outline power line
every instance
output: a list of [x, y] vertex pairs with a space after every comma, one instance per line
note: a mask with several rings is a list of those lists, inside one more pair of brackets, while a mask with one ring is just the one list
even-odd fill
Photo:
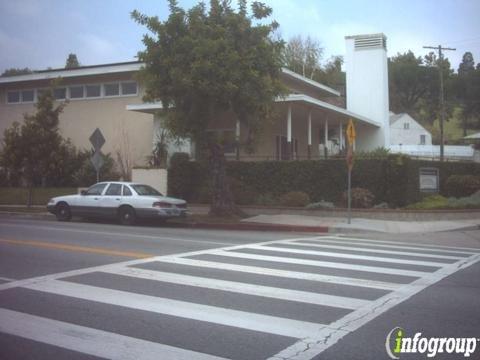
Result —
[[438, 60], [437, 65], [439, 70], [440, 82], [440, 102], [441, 106], [440, 117], [440, 161], [444, 162], [444, 129], [445, 107], [444, 93], [443, 74], [443, 55], [442, 50], [453, 51], [457, 50], [454, 48], [442, 47], [442, 44], [435, 47], [431, 46], [423, 46], [423, 48], [428, 49], [433, 49], [438, 50]]

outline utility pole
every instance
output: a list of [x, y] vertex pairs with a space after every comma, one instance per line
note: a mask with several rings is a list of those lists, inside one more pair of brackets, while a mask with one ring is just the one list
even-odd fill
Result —
[[455, 48], [450, 48], [439, 46], [423, 46], [423, 48], [428, 49], [433, 49], [438, 50], [438, 61], [437, 66], [439, 70], [440, 82], [440, 107], [441, 105], [440, 114], [440, 161], [443, 162], [444, 160], [444, 121], [445, 117], [444, 94], [443, 70], [443, 55], [442, 50], [448, 50], [455, 51]]

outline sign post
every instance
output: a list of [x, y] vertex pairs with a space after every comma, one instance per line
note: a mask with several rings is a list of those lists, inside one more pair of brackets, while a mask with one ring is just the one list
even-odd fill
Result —
[[354, 125], [352, 119], [350, 119], [347, 127], [346, 132], [348, 142], [348, 146], [346, 160], [348, 169], [347, 202], [348, 224], [351, 224], [351, 173], [353, 166], [353, 144], [355, 140], [356, 136]]
[[103, 155], [100, 150], [103, 145], [104, 145], [105, 141], [105, 139], [99, 128], [96, 128], [96, 129], [92, 134], [89, 139], [94, 149], [95, 150], [93, 155], [90, 159], [91, 162], [96, 171], [97, 178], [97, 182], [99, 182], [99, 174], [100, 170], [104, 163]]

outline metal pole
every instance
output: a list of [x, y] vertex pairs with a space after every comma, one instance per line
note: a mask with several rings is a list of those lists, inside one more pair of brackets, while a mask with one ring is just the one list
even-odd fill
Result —
[[348, 187], [347, 191], [348, 205], [347, 214], [348, 212], [348, 224], [351, 224], [351, 171], [349, 168], [348, 173]]
[[97, 177], [97, 184], [99, 181], [99, 171], [98, 169], [96, 173]]

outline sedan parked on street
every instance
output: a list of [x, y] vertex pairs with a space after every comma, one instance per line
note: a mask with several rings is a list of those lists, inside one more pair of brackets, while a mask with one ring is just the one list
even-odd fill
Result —
[[121, 224], [128, 225], [134, 224], [138, 218], [149, 218], [165, 220], [170, 218], [187, 216], [187, 205], [185, 200], [164, 196], [151, 186], [143, 184], [126, 182], [101, 182], [92, 186], [87, 190], [83, 190], [80, 194], [63, 196], [57, 197], [50, 199], [47, 205], [47, 209], [50, 213], [54, 214], [59, 221], [68, 221], [74, 216], [78, 216], [90, 218], [117, 218]]

